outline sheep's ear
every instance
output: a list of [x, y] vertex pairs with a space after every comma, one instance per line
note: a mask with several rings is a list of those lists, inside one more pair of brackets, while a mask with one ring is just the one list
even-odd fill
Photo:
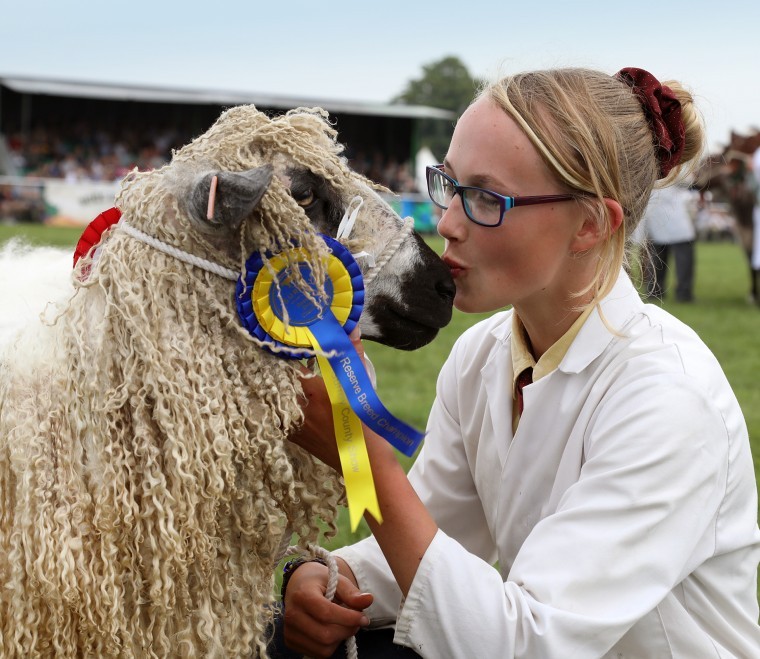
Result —
[[[196, 181], [190, 193], [189, 207], [193, 216], [201, 225], [205, 224], [215, 228], [227, 228], [235, 231], [244, 220], [256, 208], [271, 182], [273, 174], [272, 164], [267, 164], [244, 172], [212, 171], [201, 175]], [[212, 194], [213, 176], [218, 177]], [[210, 194], [214, 197], [213, 204], [209, 204]]]

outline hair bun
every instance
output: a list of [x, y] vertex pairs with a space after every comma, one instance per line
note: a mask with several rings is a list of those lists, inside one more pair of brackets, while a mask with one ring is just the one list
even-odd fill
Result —
[[681, 114], [681, 104], [669, 87], [661, 84], [655, 76], [642, 69], [630, 67], [622, 69], [614, 76], [629, 86], [638, 99], [643, 109], [651, 130], [655, 137], [656, 154], [659, 164], [660, 178], [664, 178], [680, 162], [685, 142], [685, 129]]

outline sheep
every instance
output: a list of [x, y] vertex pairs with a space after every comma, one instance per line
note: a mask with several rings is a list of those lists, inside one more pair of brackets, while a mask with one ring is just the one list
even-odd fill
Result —
[[12, 238], [0, 248], [0, 334], [0, 351], [24, 326], [38, 318], [44, 310], [46, 301], [68, 297], [73, 291], [70, 274], [72, 262], [71, 250], [51, 246], [33, 247], [17, 238]]
[[167, 167], [126, 176], [116, 200], [123, 220], [106, 233], [100, 247], [79, 260], [70, 279], [73, 293], [40, 320], [4, 342], [0, 362], [0, 656], [209, 657], [264, 656], [273, 603], [273, 569], [293, 531], [306, 543], [316, 543], [321, 531], [334, 532], [336, 512], [345, 495], [340, 478], [286, 438], [301, 422], [299, 362], [279, 358], [243, 329], [235, 311], [233, 281], [162, 251], [135, 236], [142, 235], [228, 271], [244, 273], [246, 256], [257, 251], [264, 256], [298, 243], [314, 255], [314, 279], [323, 282], [320, 263], [327, 250], [319, 232], [334, 236], [346, 208], [358, 195], [363, 205], [346, 246], [371, 257], [358, 259], [370, 282], [361, 323], [363, 337], [408, 350], [424, 345], [450, 320], [454, 288], [447, 268], [383, 201], [371, 183], [349, 169], [325, 112], [302, 108], [271, 119], [251, 105], [226, 110], [207, 132], [176, 152]]

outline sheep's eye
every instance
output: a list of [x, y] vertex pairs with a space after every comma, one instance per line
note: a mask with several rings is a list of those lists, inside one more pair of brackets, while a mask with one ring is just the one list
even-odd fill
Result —
[[302, 207], [307, 207], [311, 205], [315, 200], [315, 196], [313, 190], [309, 189], [302, 193], [293, 193], [293, 196], [297, 204]]

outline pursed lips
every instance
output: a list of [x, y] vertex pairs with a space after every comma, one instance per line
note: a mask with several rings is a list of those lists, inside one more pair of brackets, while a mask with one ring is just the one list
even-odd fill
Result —
[[445, 255], [441, 258], [444, 262], [450, 269], [452, 277], [455, 279], [466, 271], [465, 266]]

